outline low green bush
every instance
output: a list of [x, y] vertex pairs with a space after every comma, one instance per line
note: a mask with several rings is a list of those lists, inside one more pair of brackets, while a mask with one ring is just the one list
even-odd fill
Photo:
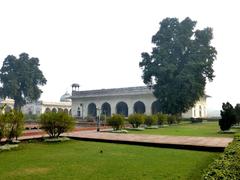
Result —
[[191, 118], [191, 122], [194, 123], [202, 123], [203, 122], [203, 118]]
[[175, 115], [174, 115], [168, 115], [167, 121], [169, 125], [174, 124], [178, 121], [176, 121], [177, 119]]
[[3, 137], [4, 137], [5, 133], [5, 120], [3, 115], [1, 113], [0, 116], [0, 142]]
[[3, 116], [4, 121], [5, 125], [4, 134], [7, 139], [7, 141], [12, 141], [14, 137], [15, 138], [17, 139], [21, 134], [24, 128], [24, 116], [21, 112], [13, 110], [9, 111], [11, 112], [5, 112], [7, 113], [0, 115]]
[[123, 127], [124, 123], [124, 117], [122, 115], [118, 114], [113, 114], [111, 118], [110, 116], [107, 120], [107, 124], [111, 126], [113, 126], [111, 127], [115, 130], [119, 130]]
[[72, 117], [67, 114], [63, 112], [56, 112], [58, 113], [52, 112], [46, 112], [40, 116], [40, 123], [41, 127], [50, 137], [51, 138], [57, 138], [63, 133], [69, 131], [73, 129], [75, 125], [75, 121]]
[[207, 170], [205, 170], [202, 176], [202, 179], [207, 179], [205, 180], [212, 179], [228, 179], [235, 180], [239, 179], [240, 175], [240, 147], [239, 134], [235, 136], [235, 140], [227, 147], [222, 155], [211, 164], [209, 166]]
[[155, 115], [146, 115], [144, 119], [144, 124], [148, 126], [149, 127], [156, 124], [157, 122], [158, 117]]
[[144, 115], [136, 113], [135, 114], [131, 114], [128, 118], [128, 122], [132, 125], [133, 128], [137, 128], [142, 124], [144, 123]]
[[167, 123], [168, 116], [166, 114], [160, 113], [158, 113], [156, 114], [157, 118], [157, 124], [161, 126], [164, 124], [168, 124]]

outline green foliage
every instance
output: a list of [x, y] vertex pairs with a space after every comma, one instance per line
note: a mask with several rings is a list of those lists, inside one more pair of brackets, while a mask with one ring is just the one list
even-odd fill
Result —
[[4, 124], [5, 122], [4, 133], [4, 134], [8, 141], [12, 141], [14, 137], [15, 138], [17, 139], [21, 134], [24, 128], [24, 118], [23, 113], [15, 110], [11, 110], [10, 112], [6, 112], [5, 114], [0, 115], [1, 117], [0, 119], [4, 118], [3, 119]]
[[180, 114], [188, 111], [194, 105], [197, 100], [204, 95], [204, 91], [207, 79], [212, 81], [214, 77], [213, 73], [214, 71], [212, 67], [217, 53], [214, 47], [210, 46], [213, 36], [211, 28], [206, 28], [202, 30], [195, 30], [196, 22], [187, 17], [181, 22], [176, 18], [165, 18], [160, 24], [160, 29], [152, 38], [152, 42], [156, 46], [154, 46], [151, 54], [146, 52], [142, 53], [142, 60], [139, 65], [143, 70], [143, 75], [142, 77], [145, 84], [152, 88], [155, 96], [158, 100], [161, 111], [166, 114]]
[[203, 122], [203, 118], [191, 118], [191, 122], [194, 123], [202, 123]]
[[133, 128], [137, 128], [142, 124], [144, 123], [144, 115], [143, 114], [135, 113], [133, 114], [132, 114], [128, 117], [128, 121], [132, 126]]
[[29, 55], [25, 53], [21, 53], [23, 54], [20, 54], [18, 60], [15, 56], [11, 55], [7, 56], [4, 61], [1, 69], [0, 70], [0, 80], [2, 84], [2, 88], [1, 86], [0, 91], [1, 96], [5, 98], [8, 97], [12, 98], [16, 101], [14, 105], [16, 110], [17, 108], [19, 111], [21, 107], [27, 103], [25, 102], [36, 100], [39, 98], [42, 92], [40, 88], [37, 86], [41, 85], [45, 85], [47, 81], [44, 76], [42, 72], [39, 68], [39, 59], [37, 58], [29, 58]]
[[5, 119], [3, 115], [1, 113], [0, 116], [0, 142], [3, 137], [4, 137], [5, 133]]
[[113, 114], [111, 118], [110, 116], [107, 120], [107, 124], [113, 127], [114, 130], [119, 130], [123, 127], [124, 123], [124, 117], [122, 115], [118, 114]]
[[201, 178], [206, 180], [211, 179], [228, 179], [235, 180], [239, 179], [240, 175], [240, 141], [236, 141], [236, 140], [230, 144], [225, 150], [223, 155], [212, 163], [213, 164], [210, 164], [207, 170], [206, 169]]
[[157, 118], [157, 123], [158, 125], [162, 125], [167, 123], [168, 115], [162, 113], [158, 113], [156, 114]]
[[151, 126], [156, 124], [157, 122], [158, 117], [155, 115], [146, 115], [144, 119], [144, 124], [148, 125], [146, 126]]
[[240, 125], [240, 104], [236, 104], [235, 109], [234, 107], [235, 111], [236, 119], [236, 124]]
[[228, 102], [227, 103], [223, 103], [222, 106], [221, 115], [221, 119], [219, 121], [219, 125], [221, 130], [226, 131], [224, 130], [228, 130], [230, 129], [232, 125], [236, 123], [236, 120], [235, 111], [232, 105]]
[[177, 117], [174, 115], [168, 115], [167, 120], [167, 121], [169, 125], [177, 123]]
[[44, 129], [50, 137], [51, 138], [57, 138], [63, 133], [69, 131], [73, 129], [75, 125], [75, 121], [72, 117], [67, 114], [63, 112], [56, 112], [58, 113], [52, 112], [48, 112], [43, 114], [40, 116], [40, 124], [42, 129]]

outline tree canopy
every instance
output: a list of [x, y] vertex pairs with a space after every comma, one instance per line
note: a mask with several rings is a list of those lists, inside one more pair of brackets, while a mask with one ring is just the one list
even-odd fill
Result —
[[30, 102], [39, 99], [42, 92], [42, 90], [37, 86], [41, 85], [45, 85], [47, 81], [42, 72], [39, 68], [40, 64], [39, 63], [39, 59], [34, 57], [30, 58], [28, 54], [24, 53], [21, 53], [18, 58], [12, 55], [7, 56], [4, 61], [1, 69], [0, 70], [0, 80], [2, 84], [2, 87], [0, 87], [0, 96], [4, 98], [8, 97], [14, 99], [15, 101], [15, 106], [14, 104], [15, 109], [19, 109], [28, 102]]
[[167, 18], [160, 22], [160, 28], [156, 34], [152, 38], [152, 42], [154, 46], [151, 53], [146, 52], [142, 53], [142, 60], [139, 64], [143, 71], [143, 76], [142, 76], [144, 83], [153, 89], [153, 93], [158, 100], [161, 111], [168, 114], [180, 114], [185, 112], [191, 108], [200, 97], [204, 95], [205, 86], [207, 80], [212, 81], [214, 77], [213, 63], [216, 58], [217, 50], [210, 44], [213, 37], [212, 29], [207, 27], [202, 30], [195, 30], [196, 22], [187, 17], [181, 22], [176, 18]]

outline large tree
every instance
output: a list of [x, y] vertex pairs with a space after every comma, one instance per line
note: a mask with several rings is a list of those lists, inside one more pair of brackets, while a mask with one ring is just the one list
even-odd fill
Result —
[[21, 53], [23, 54], [20, 54], [18, 60], [15, 56], [11, 55], [7, 56], [4, 61], [3, 64], [2, 68], [0, 70], [0, 80], [2, 84], [2, 87], [0, 87], [0, 96], [4, 98], [8, 97], [14, 99], [15, 103], [14, 108], [20, 110], [21, 107], [27, 103], [25, 102], [30, 102], [39, 99], [42, 92], [42, 91], [39, 87], [39, 85], [45, 85], [47, 81], [42, 72], [39, 68], [39, 59], [33, 57], [29, 58], [29, 55], [25, 53]]
[[143, 77], [144, 83], [153, 88], [153, 92], [159, 103], [158, 103], [163, 113], [174, 114], [180, 114], [186, 112], [189, 108], [193, 107], [195, 103], [200, 97], [204, 95], [204, 91], [206, 83], [206, 80], [212, 81], [214, 77], [213, 63], [216, 58], [217, 53], [214, 47], [212, 47], [210, 43], [213, 37], [212, 30], [211, 28], [206, 28], [202, 30], [195, 30], [196, 22], [187, 17], [181, 22], [176, 18], [167, 18], [160, 22], [160, 29], [152, 38], [152, 43], [155, 44], [151, 53], [142, 52], [142, 61], [138, 64], [143, 70]]

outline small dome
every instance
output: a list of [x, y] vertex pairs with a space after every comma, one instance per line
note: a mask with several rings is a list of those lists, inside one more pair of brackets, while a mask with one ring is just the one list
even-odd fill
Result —
[[65, 94], [61, 96], [60, 101], [61, 102], [71, 102], [71, 98], [70, 100], [71, 95], [71, 93], [70, 95], [67, 91]]

